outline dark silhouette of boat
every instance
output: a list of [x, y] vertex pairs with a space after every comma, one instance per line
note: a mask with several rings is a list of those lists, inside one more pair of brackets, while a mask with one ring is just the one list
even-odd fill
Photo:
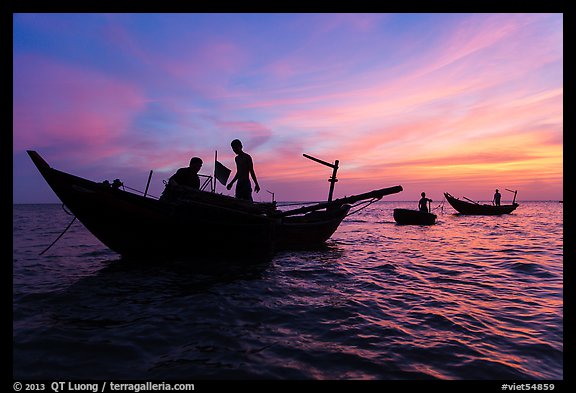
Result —
[[394, 219], [398, 224], [407, 225], [432, 225], [436, 223], [437, 216], [432, 213], [420, 211], [419, 210], [403, 209], [398, 208], [394, 210], [393, 215]]
[[353, 204], [360, 201], [378, 200], [384, 196], [402, 191], [402, 186], [385, 188], [353, 196], [286, 211], [278, 210], [275, 203], [254, 203], [211, 192], [198, 191], [187, 193], [184, 199], [166, 201], [127, 191], [119, 187], [112, 187], [108, 184], [91, 181], [53, 168], [35, 151], [27, 152], [43, 177], [62, 202], [87, 229], [106, 246], [125, 257], [162, 256], [230, 255], [243, 257], [253, 255], [271, 255], [274, 251], [285, 248], [306, 248], [321, 245], [332, 236], [349, 212]]
[[512, 204], [508, 205], [499, 205], [481, 204], [473, 201], [466, 198], [469, 202], [461, 200], [446, 192], [444, 194], [450, 205], [459, 213], [465, 215], [496, 215], [509, 214], [515, 210], [519, 205], [519, 204], [515, 202], [517, 192], [513, 190], [514, 194], [514, 199]]

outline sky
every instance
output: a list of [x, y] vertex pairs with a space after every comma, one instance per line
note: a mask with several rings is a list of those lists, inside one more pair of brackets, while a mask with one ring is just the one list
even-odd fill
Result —
[[[303, 157], [305, 153], [328, 162], [340, 161], [334, 198], [399, 185], [405, 190], [384, 200], [418, 200], [422, 191], [435, 201], [441, 201], [445, 192], [478, 200], [491, 200], [495, 188], [518, 190], [518, 200], [563, 200], [563, 15], [534, 13], [312, 14], [219, 13], [215, 14], [80, 14], [13, 14], [13, 203], [59, 203], [25, 152], [36, 149], [52, 167], [95, 181], [120, 179], [129, 187], [144, 191], [151, 169], [153, 173], [149, 193], [159, 197], [168, 178], [194, 155], [204, 159], [201, 174], [212, 175], [216, 150], [220, 162], [234, 171], [234, 155], [229, 143], [238, 137], [253, 160], [261, 191], [254, 195], [256, 201], [291, 201], [318, 201], [327, 199], [331, 169]], [[219, 183], [216, 192], [234, 195]], [[513, 194], [503, 191], [503, 203], [512, 199]]]

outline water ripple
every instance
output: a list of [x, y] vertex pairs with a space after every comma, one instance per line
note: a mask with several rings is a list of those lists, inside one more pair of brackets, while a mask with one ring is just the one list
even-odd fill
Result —
[[213, 260], [166, 262], [124, 261], [92, 237], [81, 224], [75, 224], [56, 246], [43, 256], [38, 255], [71, 220], [58, 205], [14, 207], [13, 372], [15, 379], [67, 379], [369, 379], [418, 380], [439, 379], [546, 380], [563, 378], [563, 261], [562, 204], [525, 202], [511, 215], [496, 217], [470, 217], [439, 213], [437, 226], [397, 226], [392, 219], [392, 209], [411, 207], [412, 203], [380, 202], [344, 221], [324, 250], [279, 253], [269, 262], [241, 265]]

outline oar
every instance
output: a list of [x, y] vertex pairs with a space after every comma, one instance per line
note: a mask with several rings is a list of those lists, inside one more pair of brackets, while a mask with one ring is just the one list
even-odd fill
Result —
[[479, 205], [480, 204], [466, 197], [462, 197], [465, 199], [475, 204]]

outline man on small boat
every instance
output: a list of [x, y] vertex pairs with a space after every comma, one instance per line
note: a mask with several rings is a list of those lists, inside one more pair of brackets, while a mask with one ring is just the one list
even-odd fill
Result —
[[431, 202], [432, 202], [432, 200], [428, 198], [426, 198], [426, 193], [424, 192], [421, 193], [421, 198], [419, 201], [418, 208], [419, 206], [419, 211], [428, 213], [428, 203]]
[[191, 157], [188, 167], [178, 169], [174, 175], [170, 177], [168, 183], [186, 186], [196, 189], [200, 189], [200, 179], [198, 173], [202, 166], [203, 162], [199, 157]]
[[237, 180], [237, 183], [235, 193], [236, 198], [252, 201], [252, 189], [249, 177], [251, 176], [255, 185], [254, 190], [257, 194], [260, 190], [260, 188], [253, 167], [253, 161], [250, 155], [244, 152], [242, 144], [240, 140], [236, 139], [231, 142], [231, 146], [236, 155], [235, 159], [237, 172], [234, 177], [226, 187], [229, 191]]
[[500, 206], [501, 194], [500, 194], [498, 189], [496, 189], [495, 192], [493, 199], [493, 201], [494, 205], [499, 206]]

